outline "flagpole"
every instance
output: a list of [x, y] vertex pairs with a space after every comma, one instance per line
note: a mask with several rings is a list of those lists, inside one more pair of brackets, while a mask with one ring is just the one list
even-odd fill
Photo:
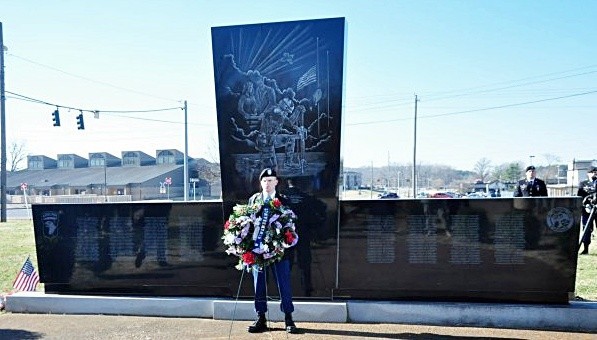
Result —
[[[319, 37], [317, 37], [316, 40], [316, 69], [317, 85], [318, 90], [320, 86], [319, 73]], [[320, 128], [320, 110], [319, 99], [317, 102], [317, 117], [318, 137], [322, 136], [321, 135]]]
[[330, 112], [329, 105], [330, 101], [329, 86], [330, 82], [329, 73], [329, 50], [327, 50], [326, 53], [326, 61], [327, 85], [327, 92], [326, 96], [327, 100], [327, 112], [328, 128], [331, 134], [330, 121]]

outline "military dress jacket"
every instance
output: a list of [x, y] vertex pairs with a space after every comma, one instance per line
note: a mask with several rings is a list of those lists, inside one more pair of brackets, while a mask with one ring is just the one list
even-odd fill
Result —
[[545, 182], [541, 179], [535, 178], [531, 185], [526, 179], [518, 181], [516, 189], [513, 196], [516, 197], [537, 197], [548, 196], [547, 189]]

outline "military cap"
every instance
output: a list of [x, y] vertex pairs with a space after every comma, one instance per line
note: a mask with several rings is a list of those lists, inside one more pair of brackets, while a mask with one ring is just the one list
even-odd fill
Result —
[[270, 168], [266, 168], [264, 169], [263, 169], [259, 176], [259, 180], [260, 180], [264, 177], [277, 177], [276, 171]]

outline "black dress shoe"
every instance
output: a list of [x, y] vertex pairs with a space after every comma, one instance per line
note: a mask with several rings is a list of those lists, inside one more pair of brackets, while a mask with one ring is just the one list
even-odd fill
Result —
[[297, 334], [299, 333], [298, 329], [295, 325], [293, 321], [286, 321], [285, 324], [285, 329], [287, 333], [292, 334]]
[[588, 249], [585, 249], [579, 254], [584, 255], [588, 254]]
[[259, 317], [252, 325], [248, 326], [248, 332], [251, 333], [260, 333], [264, 332], [268, 330], [267, 323], [266, 319], [263, 317]]

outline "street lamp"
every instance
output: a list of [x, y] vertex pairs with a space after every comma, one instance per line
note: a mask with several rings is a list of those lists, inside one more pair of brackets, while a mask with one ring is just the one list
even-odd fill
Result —
[[530, 161], [530, 164], [528, 165], [533, 165], [533, 159], [535, 156], [534, 155], [530, 155], [529, 157]]

